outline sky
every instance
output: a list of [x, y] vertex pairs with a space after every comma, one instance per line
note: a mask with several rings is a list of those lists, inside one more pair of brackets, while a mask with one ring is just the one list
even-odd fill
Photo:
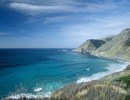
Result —
[[104, 37], [111, 35], [115, 35], [119, 33], [126, 28], [130, 28], [130, 5], [129, 0], [0, 0], [0, 48], [75, 48], [79, 46], [88, 39], [96, 39]]

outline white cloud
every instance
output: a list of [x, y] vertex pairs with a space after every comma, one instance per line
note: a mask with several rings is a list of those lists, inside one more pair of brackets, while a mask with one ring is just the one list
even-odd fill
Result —
[[[88, 1], [86, 0], [37, 0], [39, 1], [33, 0], [10, 0], [13, 2], [10, 2], [9, 7], [17, 11], [28, 15], [33, 15], [28, 17], [28, 22], [36, 22], [36, 21], [40, 23], [42, 22], [45, 24], [49, 24], [56, 23], [53, 25], [57, 25], [56, 30], [56, 31], [50, 28], [50, 29], [54, 35], [55, 33], [56, 40], [54, 40], [55, 38], [51, 34], [48, 39], [42, 39], [46, 36], [41, 37], [41, 41], [45, 40], [50, 42], [50, 39], [52, 43], [53, 44], [58, 45], [64, 44], [61, 46], [72, 47], [76, 47], [80, 45], [85, 41], [88, 39], [93, 38], [101, 38], [106, 36], [111, 35], [117, 34], [124, 29], [130, 27], [129, 23], [130, 21], [129, 17], [127, 16], [130, 16], [130, 14], [126, 14], [124, 7], [128, 2], [128, 0], [119, 0], [119, 2], [112, 2], [116, 0], [104, 0], [104, 2], [93, 3], [87, 2], [77, 2], [80, 1]], [[22, 37], [22, 39], [27, 40], [29, 39], [26, 37]], [[51, 39], [50, 38], [51, 36], [53, 38]], [[2, 33], [0, 33], [0, 34], [4, 34]], [[43, 15], [45, 14], [46, 16]]]
[[43, 13], [47, 13], [62, 12], [69, 12], [73, 10], [71, 9], [76, 9], [72, 6], [41, 6], [33, 5], [22, 3], [12, 3], [11, 2], [10, 7], [21, 12], [28, 14], [34, 15], [42, 13], [45, 14]]
[[52, 2], [50, 5], [47, 5], [46, 3], [42, 5], [39, 5], [26, 3], [22, 2], [24, 3], [14, 2], [10, 3], [9, 5], [11, 8], [23, 13], [33, 15], [41, 14], [42, 12], [42, 14], [51, 13], [55, 13], [59, 12], [62, 13], [66, 12], [77, 13], [85, 13], [90, 12], [103, 11], [103, 10], [116, 8], [118, 6], [114, 3], [105, 2], [99, 3], [91, 3], [77, 2], [73, 0], [67, 1], [69, 0], [65, 1], [66, 0], [61, 1], [59, 0], [55, 0], [55, 4], [56, 3], [54, 6]]
[[78, 0], [37, 0], [39, 1], [33, 0], [10, 0], [8, 1], [15, 2], [29, 4], [35, 5], [34, 4], [40, 5], [44, 5], [53, 6], [51, 5], [56, 6], [56, 5], [59, 6], [63, 6], [67, 5], [65, 6], [72, 5], [70, 6], [75, 5], [80, 5], [80, 1]]
[[74, 16], [65, 15], [67, 16], [62, 16], [50, 17], [45, 18], [44, 24], [53, 23], [57, 22], [55, 23], [60, 22], [64, 22], [62, 21], [68, 22], [69, 21], [70, 23], [70, 20], [74, 19]]

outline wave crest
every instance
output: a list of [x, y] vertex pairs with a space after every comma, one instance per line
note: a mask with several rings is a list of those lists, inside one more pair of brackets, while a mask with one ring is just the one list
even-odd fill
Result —
[[88, 77], [82, 77], [79, 79], [78, 79], [76, 83], [89, 82], [90, 81], [99, 79], [107, 75], [112, 74], [112, 73], [121, 71], [125, 69], [129, 64], [128, 62], [124, 62], [123, 64], [111, 64], [107, 67], [105, 68], [109, 71], [104, 72], [100, 72], [92, 75]]

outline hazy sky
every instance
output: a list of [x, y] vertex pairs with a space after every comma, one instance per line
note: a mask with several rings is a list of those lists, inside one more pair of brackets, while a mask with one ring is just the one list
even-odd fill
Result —
[[104, 37], [109, 35], [113, 35], [118, 33], [123, 29], [130, 27], [130, 0], [0, 0], [0, 48], [55, 48], [73, 48], [77, 47], [85, 41], [90, 38], [97, 38]]

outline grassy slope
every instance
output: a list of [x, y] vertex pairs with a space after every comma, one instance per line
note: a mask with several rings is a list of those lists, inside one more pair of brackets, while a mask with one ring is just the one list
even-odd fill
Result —
[[114, 36], [107, 41], [107, 39], [103, 40], [96, 40], [92, 39], [88, 40], [84, 43], [78, 48], [75, 49], [75, 51], [84, 53], [88, 53], [98, 56], [112, 59], [116, 59], [124, 61], [130, 61], [130, 55], [129, 57], [130, 53], [130, 28], [126, 29], [119, 34], [115, 36]]
[[130, 91], [129, 93], [130, 87], [130, 70], [128, 71], [124, 71], [112, 74], [113, 75], [109, 75], [99, 80], [94, 81], [90, 82], [83, 83], [77, 84], [72, 84], [65, 87], [57, 91], [52, 94], [52, 98], [60, 99], [65, 100], [130, 100]]
[[126, 61], [130, 61], [130, 55], [129, 57], [130, 53], [130, 29], [126, 29], [123, 31], [112, 39], [112, 40], [106, 43], [96, 50], [94, 53], [97, 55], [104, 57], [115, 59]]

